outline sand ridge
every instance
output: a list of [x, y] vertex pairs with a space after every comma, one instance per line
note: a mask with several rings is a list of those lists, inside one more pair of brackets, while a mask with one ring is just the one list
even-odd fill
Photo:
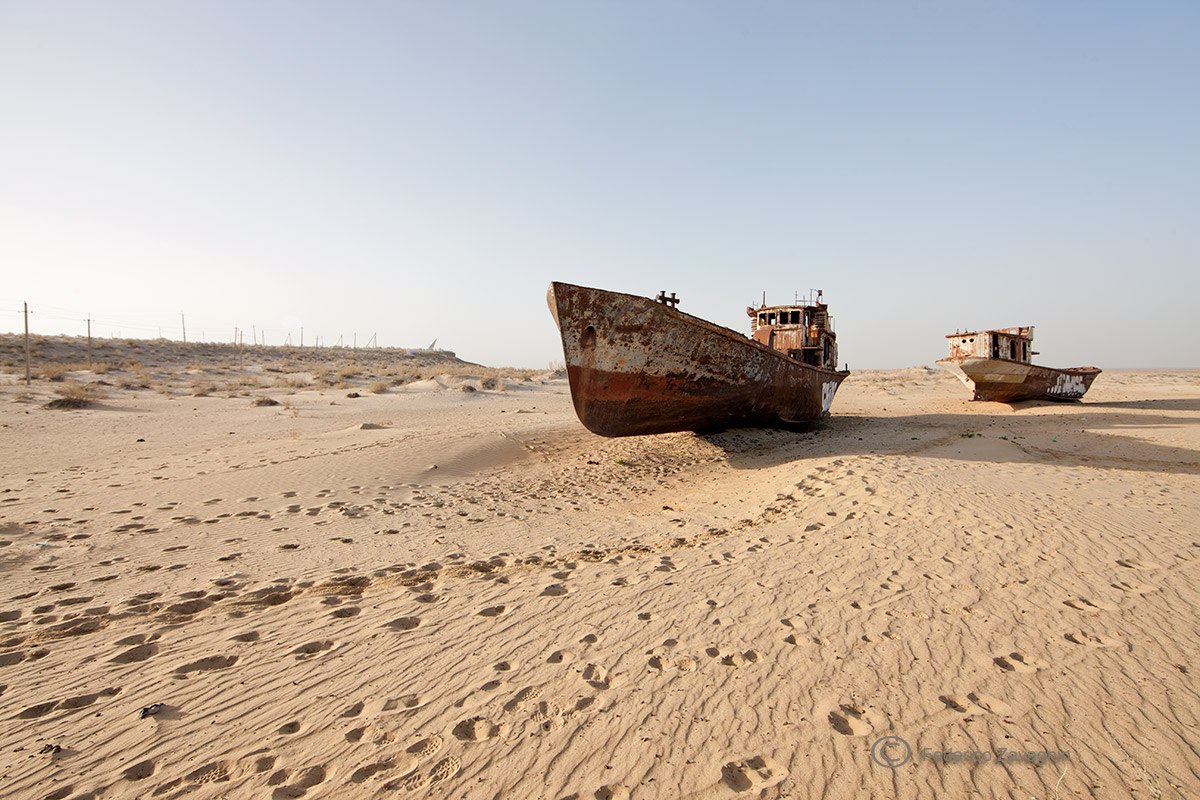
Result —
[[[852, 375], [838, 395], [833, 419], [808, 431], [751, 430], [605, 440], [581, 430], [562, 379], [463, 393], [460, 379], [350, 399], [330, 387], [294, 387], [284, 407], [254, 407], [242, 397], [175, 397], [144, 391], [114, 393], [87, 411], [41, 409], [52, 388], [5, 387], [0, 409], [7, 452], [0, 476], [0, 766], [5, 796], [28, 797], [802, 797], [1190, 797], [1200, 783], [1193, 741], [1200, 716], [1196, 687], [1200, 382], [1196, 372], [1104, 373], [1082, 405], [970, 403], [951, 376], [923, 369]], [[871, 762], [871, 744], [886, 733], [901, 736], [916, 750], [1066, 750], [1067, 763], [968, 766], [915, 760], [894, 772]]]

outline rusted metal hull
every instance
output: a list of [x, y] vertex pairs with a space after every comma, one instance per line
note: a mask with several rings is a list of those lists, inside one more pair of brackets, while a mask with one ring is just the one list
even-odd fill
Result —
[[551, 284], [547, 300], [560, 330], [573, 403], [580, 420], [592, 433], [612, 437], [742, 426], [771, 425], [817, 419], [827, 414], [839, 384], [850, 373], [823, 369], [801, 363], [738, 333], [642, 297], [556, 282]]
[[974, 393], [973, 399], [1000, 402], [1014, 402], [1037, 399], [1060, 401], [1081, 400], [1100, 370], [1094, 367], [1084, 367], [1065, 369], [1049, 368], [1002, 359], [977, 358], [945, 359], [936, 363], [958, 376]]

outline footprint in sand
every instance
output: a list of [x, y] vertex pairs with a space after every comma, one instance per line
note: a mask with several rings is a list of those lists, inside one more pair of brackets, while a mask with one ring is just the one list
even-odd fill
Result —
[[190, 772], [185, 776], [184, 780], [191, 784], [205, 784], [229, 781], [231, 776], [229, 763], [225, 761], [215, 761], [204, 765]]
[[575, 657], [572, 652], [564, 650], [556, 650], [547, 657], [547, 663], [554, 664], [567, 663], [573, 660]]
[[24, 661], [26, 657], [24, 653], [15, 650], [0, 654], [0, 667], [7, 667]]
[[1070, 598], [1063, 601], [1064, 605], [1076, 610], [1091, 613], [1096, 613], [1102, 611], [1114, 611], [1118, 607], [1099, 601], [1094, 601], [1087, 598]]
[[59, 701], [55, 700], [41, 703], [31, 706], [16, 715], [15, 718], [20, 719], [35, 719], [46, 715], [59, 705]]
[[721, 664], [726, 666], [739, 667], [749, 663], [756, 663], [760, 661], [762, 657], [760, 653], [756, 650], [748, 650], [741, 652], [726, 652], [715, 646], [706, 648], [705, 653], [712, 658], [719, 658]]
[[111, 663], [122, 664], [126, 664], [135, 663], [147, 660], [159, 652], [159, 646], [154, 643], [143, 643], [135, 646], [129, 649], [124, 651], [111, 659]]
[[452, 734], [461, 741], [475, 742], [502, 736], [507, 733], [508, 727], [507, 723], [496, 724], [483, 717], [477, 716], [460, 721], [452, 730]]
[[535, 699], [541, 695], [541, 689], [536, 687], [526, 687], [518, 691], [516, 695], [504, 704], [503, 709], [506, 713], [510, 713], [522, 705], [522, 704]]
[[137, 763], [125, 769], [122, 773], [122, 777], [130, 781], [138, 781], [152, 776], [157, 771], [156, 763], [152, 760], [147, 759]]
[[993, 696], [980, 693], [972, 692], [967, 695], [968, 700], [983, 709], [994, 714], [1002, 716], [1009, 716], [1013, 714], [1013, 707], [1006, 702]]
[[1065, 639], [1074, 643], [1094, 648], [1110, 648], [1119, 646], [1122, 644], [1119, 640], [1098, 634], [1092, 633], [1085, 631], [1072, 631], [1064, 635]]
[[855, 737], [868, 735], [872, 731], [872, 727], [864, 718], [864, 710], [856, 706], [845, 704], [839, 705], [839, 710], [831, 711], [828, 716], [828, 721], [835, 731], [842, 735]]
[[298, 773], [295, 779], [290, 783], [276, 788], [272, 795], [273, 800], [283, 800], [287, 798], [296, 798], [303, 797], [308, 790], [324, 782], [328, 776], [325, 766], [318, 765], [306, 768]]
[[1112, 587], [1131, 594], [1144, 595], [1159, 591], [1159, 587], [1139, 582], [1119, 581], [1111, 584]]
[[429, 736], [421, 739], [407, 747], [405, 752], [417, 758], [427, 758], [435, 754], [440, 750], [444, 743], [444, 739], [438, 734], [433, 734]]
[[351, 774], [350, 779], [352, 783], [362, 783], [368, 780], [378, 773], [389, 769], [393, 766], [391, 761], [381, 761], [365, 765], [357, 769]]
[[410, 711], [421, 706], [424, 701], [421, 695], [415, 694], [408, 694], [395, 698], [390, 698], [385, 701], [382, 707], [382, 711], [386, 713], [401, 711]]
[[777, 764], [762, 756], [755, 756], [746, 760], [727, 763], [722, 768], [721, 781], [728, 787], [738, 793], [753, 792], [760, 792], [765, 789], [777, 785], [787, 777], [788, 771]]
[[400, 617], [386, 624], [386, 627], [399, 631], [409, 631], [418, 627], [421, 623], [420, 617]]
[[601, 666], [589, 663], [584, 669], [582, 673], [583, 679], [592, 687], [598, 689], [606, 689], [610, 687], [611, 683], [611, 677], [607, 670]]
[[699, 665], [699, 660], [691, 656], [684, 655], [672, 658], [666, 655], [652, 655], [648, 660], [648, 666], [659, 671], [664, 671], [670, 667], [673, 667], [681, 672], [693, 672]]
[[1037, 667], [1029, 664], [1021, 653], [1017, 652], [1013, 652], [1005, 656], [998, 656], [993, 659], [994, 664], [1007, 672], [1022, 673], [1032, 673], [1037, 671]]
[[970, 710], [966, 701], [958, 696], [952, 695], [941, 695], [938, 699], [949, 709], [962, 713], [966, 713]]
[[1128, 558], [1124, 559], [1118, 559], [1115, 563], [1125, 568], [1136, 570], [1147, 570], [1160, 569], [1162, 565], [1152, 561], [1136, 558]]
[[738, 667], [750, 663], [758, 663], [761, 659], [761, 654], [757, 651], [752, 649], [739, 653], [735, 652], [724, 655], [721, 659], [721, 663], [726, 666]]
[[293, 650], [292, 654], [296, 656], [297, 660], [303, 660], [323, 651], [332, 648], [335, 643], [331, 640], [320, 640], [307, 643]]
[[194, 672], [203, 672], [224, 669], [232, 666], [238, 662], [238, 656], [234, 655], [227, 656], [221, 655], [213, 655], [177, 667], [174, 673], [182, 677]]

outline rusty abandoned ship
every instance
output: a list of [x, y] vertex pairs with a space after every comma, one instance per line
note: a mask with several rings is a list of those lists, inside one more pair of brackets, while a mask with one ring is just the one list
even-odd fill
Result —
[[554, 281], [549, 287], [547, 299], [561, 336], [573, 403], [581, 423], [593, 433], [613, 437], [746, 426], [770, 426], [817, 419], [828, 414], [837, 388], [850, 372], [838, 369], [835, 326], [821, 297], [788, 305], [746, 308], [751, 320], [751, 337], [679, 311], [674, 293], [653, 299]]
[[1032, 350], [1033, 326], [955, 333], [946, 336], [949, 344], [949, 356], [936, 363], [955, 374], [973, 393], [973, 399], [1008, 403], [1036, 399], [1068, 401], [1081, 399], [1101, 370], [1095, 367], [1081, 367], [1061, 369], [1033, 365], [1031, 359], [1038, 352]]

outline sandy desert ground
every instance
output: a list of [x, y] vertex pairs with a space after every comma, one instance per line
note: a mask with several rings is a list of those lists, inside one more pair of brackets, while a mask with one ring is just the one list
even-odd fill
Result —
[[[106, 378], [105, 396], [84, 410], [44, 409], [61, 384], [4, 377], [0, 392], [0, 796], [27, 798], [641, 798], [1187, 798], [1200, 796], [1200, 479], [1200, 371], [1105, 372], [1081, 405], [971, 403], [955, 378], [925, 368], [853, 375], [840, 390], [830, 421], [809, 432], [753, 430], [606, 440], [585, 432], [574, 417], [565, 380], [548, 375], [483, 384], [467, 370], [398, 382], [375, 393], [287, 372], [293, 381], [239, 385], [249, 361], [218, 391], [170, 391], [210, 379], [203, 365], [156, 390], [161, 374], [121, 389], [120, 370], [67, 375], [80, 383]], [[883, 735], [903, 738], [914, 756], [893, 770], [872, 761], [872, 747]], [[1010, 761], [1014, 752], [1067, 755]], [[936, 757], [970, 750], [978, 761]], [[878, 754], [899, 761], [896, 740]]]

